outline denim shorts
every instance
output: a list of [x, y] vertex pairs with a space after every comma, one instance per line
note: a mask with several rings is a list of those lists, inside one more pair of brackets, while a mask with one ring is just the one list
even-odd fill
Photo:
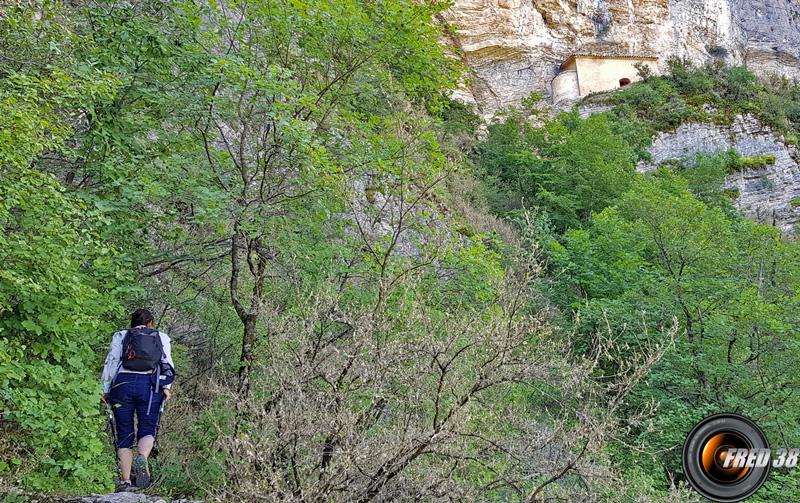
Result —
[[109, 395], [116, 425], [117, 448], [132, 448], [134, 441], [134, 414], [136, 418], [135, 438], [138, 440], [149, 435], [155, 436], [163, 397], [160, 391], [153, 391], [153, 374], [139, 374], [119, 372], [114, 380]]

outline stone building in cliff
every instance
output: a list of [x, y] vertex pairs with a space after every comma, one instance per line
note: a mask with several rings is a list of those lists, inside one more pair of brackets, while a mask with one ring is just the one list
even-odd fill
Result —
[[613, 55], [589, 52], [572, 54], [560, 66], [560, 72], [551, 80], [552, 103], [558, 103], [583, 97], [592, 93], [606, 91], [624, 87], [639, 79], [636, 64], [642, 64], [651, 68], [654, 75], [658, 73], [658, 58], [649, 56], [635, 55]]

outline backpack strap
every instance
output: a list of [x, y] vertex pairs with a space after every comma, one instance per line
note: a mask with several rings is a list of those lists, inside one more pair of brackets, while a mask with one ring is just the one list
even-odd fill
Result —
[[155, 368], [152, 377], [155, 377], [154, 382], [152, 382], [148, 401], [147, 413], [148, 417], [150, 415], [153, 393], [160, 393], [161, 387], [160, 379], [161, 365], [161, 361], [165, 357], [163, 345], [160, 335], [160, 331], [156, 329], [150, 329], [150, 336], [155, 332], [155, 337], [157, 337], [158, 343], [161, 348], [161, 358]]
[[130, 344], [131, 329], [125, 329], [125, 334], [123, 337], [120, 358], [120, 366], [125, 356], [129, 342]]
[[150, 415], [152, 400], [154, 392], [156, 393], [160, 393], [160, 361], [154, 373], [155, 378], [155, 382], [151, 385], [150, 390], [149, 398], [148, 400], [147, 415]]
[[155, 336], [157, 337], [158, 343], [161, 348], [162, 358], [165, 356], [164, 353], [164, 347], [163, 342], [161, 338], [161, 334], [160, 330], [156, 329], [152, 329], [153, 332], [155, 332]]

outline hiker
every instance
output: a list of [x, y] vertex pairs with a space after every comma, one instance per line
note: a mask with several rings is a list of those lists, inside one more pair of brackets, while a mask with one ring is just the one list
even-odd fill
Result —
[[[131, 327], [114, 333], [102, 374], [103, 392], [101, 400], [110, 406], [113, 412], [116, 434], [116, 444], [120, 473], [120, 481], [116, 492], [123, 492], [148, 486], [150, 482], [148, 458], [153, 448], [162, 402], [170, 399], [170, 388], [174, 375], [170, 339], [167, 334], [153, 329], [153, 315], [146, 309], [137, 309], [131, 316]], [[134, 414], [137, 420], [136, 435], [138, 455], [134, 458], [132, 449], [134, 442]], [[130, 482], [133, 467], [135, 486]]]

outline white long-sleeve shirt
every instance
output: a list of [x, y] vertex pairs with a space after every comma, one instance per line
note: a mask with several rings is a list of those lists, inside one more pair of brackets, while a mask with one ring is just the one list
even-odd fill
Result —
[[[101, 380], [103, 384], [104, 393], [109, 393], [113, 381], [118, 373], [132, 373], [147, 374], [151, 372], [140, 372], [128, 370], [121, 367], [122, 361], [122, 346], [124, 337], [129, 329], [124, 329], [113, 334], [109, 351], [106, 358]], [[173, 361], [171, 355], [171, 342], [169, 337], [166, 333], [159, 331], [163, 352], [161, 361], [167, 363], [174, 368]], [[171, 385], [164, 385], [163, 388], [169, 389]]]

